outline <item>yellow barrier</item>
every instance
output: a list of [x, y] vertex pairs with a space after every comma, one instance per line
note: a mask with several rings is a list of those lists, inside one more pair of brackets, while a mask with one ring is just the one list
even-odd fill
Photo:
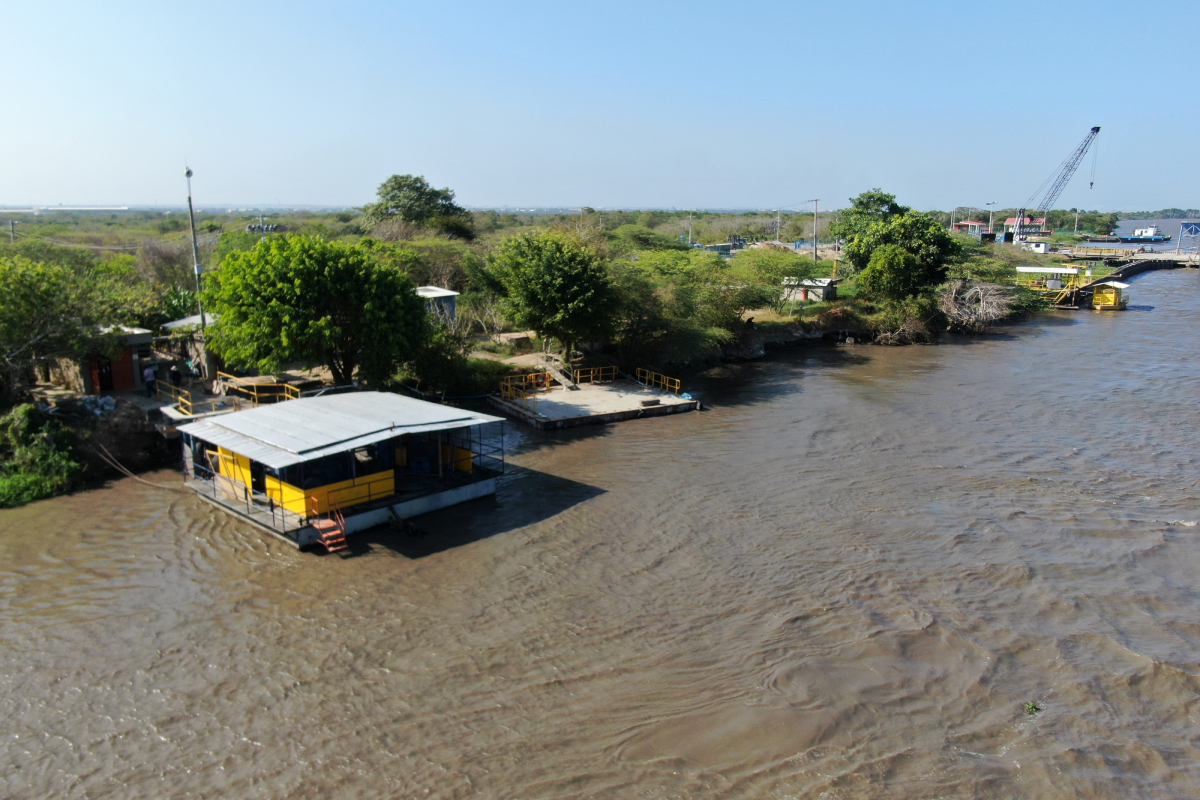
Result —
[[616, 366], [603, 366], [599, 367], [581, 368], [574, 371], [574, 379], [577, 384], [588, 382], [590, 383], [609, 382], [616, 380], [618, 374], [618, 370]]
[[159, 398], [172, 400], [182, 414], [190, 416], [218, 411], [235, 411], [241, 409], [240, 398], [235, 397], [229, 398], [217, 397], [212, 399], [200, 400], [194, 399], [190, 390], [183, 389], [161, 381], [157, 381], [157, 394]]
[[502, 399], [522, 406], [536, 413], [537, 399], [536, 391], [548, 389], [555, 380], [548, 371], [529, 374], [509, 376], [502, 379], [500, 387], [500, 394]]
[[681, 389], [681, 383], [679, 379], [671, 378], [655, 372], [638, 367], [635, 374], [638, 381], [651, 387], [675, 394], [679, 394]]
[[298, 399], [301, 391], [296, 387], [289, 384], [276, 382], [259, 382], [249, 379], [240, 378], [226, 373], [218, 372], [217, 383], [227, 391], [231, 390], [245, 393], [251, 401], [253, 406], [257, 407], [261, 402], [280, 402], [286, 400]]
[[1071, 250], [1070, 256], [1097, 256], [1113, 258], [1129, 258], [1137, 255], [1137, 251], [1133, 249], [1099, 248], [1073, 247]]

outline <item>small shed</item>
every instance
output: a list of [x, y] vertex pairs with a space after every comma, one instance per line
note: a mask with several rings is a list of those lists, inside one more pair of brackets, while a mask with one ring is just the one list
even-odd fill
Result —
[[119, 349], [115, 354], [91, 353], [81, 359], [67, 358], [54, 359], [48, 368], [50, 382], [82, 394], [93, 395], [131, 390], [143, 386], [142, 373], [145, 367], [155, 365], [151, 349], [153, 335], [151, 331], [137, 327], [111, 326], [99, 329], [102, 334], [115, 335], [119, 342]]
[[426, 300], [427, 311], [432, 314], [449, 322], [453, 322], [456, 317], [456, 298], [461, 293], [435, 286], [419, 286], [417, 290], [418, 295]]
[[1128, 299], [1124, 294], [1124, 290], [1129, 288], [1129, 284], [1114, 280], [1106, 280], [1093, 285], [1092, 307], [1097, 310], [1123, 310], [1127, 307]]
[[810, 301], [825, 302], [835, 300], [837, 296], [837, 286], [841, 279], [835, 278], [822, 278], [802, 279], [790, 277], [783, 279], [782, 284], [785, 288], [785, 301]]

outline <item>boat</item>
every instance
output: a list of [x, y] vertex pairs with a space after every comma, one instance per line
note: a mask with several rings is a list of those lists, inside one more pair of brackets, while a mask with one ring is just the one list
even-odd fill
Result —
[[1159, 227], [1155, 225], [1143, 228], [1136, 228], [1132, 236], [1120, 236], [1119, 240], [1124, 243], [1159, 243], [1168, 241], [1172, 238], [1168, 235], [1163, 235]]

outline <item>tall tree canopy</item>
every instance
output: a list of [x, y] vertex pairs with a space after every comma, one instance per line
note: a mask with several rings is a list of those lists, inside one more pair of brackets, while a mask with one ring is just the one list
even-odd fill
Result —
[[303, 361], [312, 366], [323, 364], [330, 369], [337, 384], [349, 384], [356, 374], [375, 387], [389, 381], [403, 363], [416, 356], [431, 334], [425, 306], [408, 277], [397, 267], [380, 264], [368, 248], [299, 235], [290, 235], [263, 240], [253, 250], [230, 253], [208, 280], [204, 303], [220, 318], [212, 329], [214, 349], [231, 363], [270, 372], [291, 361]]
[[490, 261], [487, 270], [493, 277], [493, 286], [502, 290], [509, 315], [517, 324], [557, 338], [563, 342], [565, 353], [569, 355], [574, 344], [586, 339], [605, 335], [612, 329], [617, 298], [603, 260], [597, 253], [566, 234], [551, 232], [538, 235], [517, 235], [503, 241]]
[[868, 266], [860, 275], [858, 281], [859, 294], [873, 300], [901, 300], [919, 293], [923, 289], [928, 288], [928, 277], [925, 271], [914, 256], [902, 247], [892, 244], [883, 244], [876, 248], [870, 258]]
[[434, 189], [423, 176], [403, 175], [393, 175], [384, 181], [377, 190], [378, 202], [367, 205], [364, 209], [367, 221], [373, 224], [393, 219], [433, 229], [464, 238], [472, 238], [471, 214], [454, 202], [455, 194], [450, 188]]
[[829, 233], [848, 242], [858, 235], [865, 234], [872, 224], [879, 222], [888, 222], [894, 218], [909, 213], [911, 209], [896, 202], [895, 195], [885, 193], [878, 187], [850, 199], [851, 206], [839, 212], [837, 220], [829, 225]]
[[852, 274], [857, 274], [867, 267], [875, 250], [882, 245], [897, 245], [912, 255], [925, 285], [932, 286], [942, 282], [945, 277], [947, 264], [962, 253], [961, 245], [936, 220], [925, 214], [911, 211], [884, 221], [873, 222], [865, 232], [857, 235], [846, 244], [845, 252]]
[[[91, 352], [110, 352], [116, 346], [117, 336], [108, 326], [123, 324], [147, 324], [159, 314], [155, 309], [157, 299], [150, 288], [131, 280], [129, 259], [108, 262], [70, 261], [66, 264], [41, 262], [18, 256], [0, 256], [0, 362], [4, 370], [0, 378], [0, 401], [11, 402], [24, 382], [32, 376], [35, 366], [57, 357], [79, 357]], [[53, 258], [53, 252], [40, 253]]]

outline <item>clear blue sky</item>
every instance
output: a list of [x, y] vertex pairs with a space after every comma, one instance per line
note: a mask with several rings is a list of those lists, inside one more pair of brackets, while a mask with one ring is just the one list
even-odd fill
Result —
[[820, 197], [822, 207], [844, 206], [849, 196], [878, 185], [918, 208], [1022, 204], [1094, 125], [1101, 125], [1096, 187], [1087, 191], [1090, 157], [1057, 205], [1126, 210], [1200, 205], [1200, 160], [1195, 155], [1200, 116], [1195, 77], [1200, 66], [1200, 10], [1193, 2], [925, 3], [512, 2], [138, 3], [9, 3], [3, 14], [0, 204], [178, 204], [185, 200], [184, 158], [196, 172], [194, 189], [198, 205], [363, 204], [390, 173], [419, 173], [469, 206], [777, 207]]

